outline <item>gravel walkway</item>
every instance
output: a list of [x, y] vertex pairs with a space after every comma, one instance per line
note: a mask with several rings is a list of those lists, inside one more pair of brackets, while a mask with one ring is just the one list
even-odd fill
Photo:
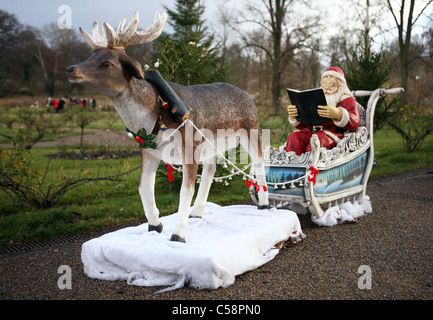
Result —
[[[431, 300], [433, 296], [433, 218], [433, 167], [370, 181], [368, 190], [373, 206], [373, 213], [360, 219], [358, 223], [334, 226], [330, 228], [315, 226], [308, 215], [300, 217], [302, 228], [307, 237], [295, 246], [283, 249], [274, 259], [262, 267], [238, 276], [232, 286], [211, 291], [198, 291], [188, 288], [155, 295], [161, 287], [133, 287], [122, 281], [112, 282], [91, 279], [84, 275], [80, 256], [83, 240], [45, 247], [22, 253], [0, 256], [0, 300], [20, 299], [27, 300], [105, 299], [178, 300], [230, 300], [293, 300], [297, 299], [308, 300], [324, 299], [339, 300]], [[61, 265], [70, 265], [72, 274], [72, 289], [60, 290], [57, 284], [59, 278], [58, 269]], [[357, 282], [362, 275], [358, 270], [359, 266], [368, 266], [371, 271], [371, 289], [360, 289]]]

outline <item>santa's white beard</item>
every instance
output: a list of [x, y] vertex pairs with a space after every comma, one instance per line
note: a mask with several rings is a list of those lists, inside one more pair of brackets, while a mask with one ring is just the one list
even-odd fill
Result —
[[344, 100], [350, 97], [352, 97], [352, 95], [350, 91], [344, 83], [340, 83], [340, 86], [338, 91], [333, 94], [325, 95], [326, 101], [327, 101], [327, 105], [330, 106], [337, 107], [338, 104]]
[[339, 93], [334, 93], [336, 94], [326, 95], [325, 96], [327, 103], [327, 105], [330, 106], [336, 107], [340, 101], [340, 95], [337, 94]]

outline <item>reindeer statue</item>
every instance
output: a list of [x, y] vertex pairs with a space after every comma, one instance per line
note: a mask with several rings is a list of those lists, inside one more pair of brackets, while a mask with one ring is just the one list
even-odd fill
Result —
[[[156, 13], [155, 19], [152, 25], [143, 31], [137, 31], [139, 15], [137, 11], [132, 21], [125, 27], [126, 18], [122, 19], [116, 31], [104, 21], [101, 35], [98, 30], [98, 22], [94, 22], [91, 36], [80, 28], [81, 33], [93, 51], [91, 57], [79, 64], [66, 67], [66, 73], [70, 82], [83, 84], [111, 98], [117, 111], [128, 128], [133, 132], [144, 129], [146, 133], [155, 133], [155, 148], [140, 148], [142, 168], [138, 188], [150, 231], [162, 232], [162, 225], [159, 219], [159, 211], [156, 206], [154, 192], [156, 171], [161, 160], [165, 161], [167, 154], [164, 149], [173, 142], [163, 138], [166, 131], [160, 130], [160, 118], [169, 129], [175, 129], [181, 136], [173, 151], [177, 156], [176, 163], [182, 164], [183, 173], [178, 212], [175, 227], [171, 237], [171, 241], [185, 242], [188, 217], [200, 217], [205, 206], [216, 168], [216, 155], [209, 161], [203, 162], [202, 178], [193, 210], [189, 212], [195, 189], [195, 184], [200, 157], [195, 156], [203, 152], [204, 141], [187, 134], [188, 130], [196, 132], [200, 128], [217, 136], [217, 131], [223, 129], [227, 131], [238, 133], [237, 138], [242, 147], [250, 154], [254, 171], [258, 181], [262, 181], [261, 185], [266, 186], [261, 142], [258, 136], [258, 117], [255, 104], [247, 94], [238, 88], [229, 84], [221, 83], [187, 86], [171, 83], [170, 86], [189, 110], [190, 125], [182, 125], [173, 115], [171, 111], [163, 108], [158, 88], [146, 80], [139, 62], [126, 55], [124, 48], [128, 46], [150, 42], [160, 35], [168, 15]], [[268, 208], [268, 197], [267, 188], [263, 187], [258, 192], [258, 209]]]

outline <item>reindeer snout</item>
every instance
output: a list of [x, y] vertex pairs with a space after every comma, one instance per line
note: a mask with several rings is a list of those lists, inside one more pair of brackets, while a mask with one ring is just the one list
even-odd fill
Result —
[[74, 83], [80, 83], [84, 81], [84, 79], [77, 71], [77, 65], [72, 65], [67, 67], [66, 68], [66, 74], [68, 77], [69, 82]]
[[68, 73], [72, 73], [76, 71], [77, 67], [76, 65], [73, 65], [66, 67], [66, 72]]

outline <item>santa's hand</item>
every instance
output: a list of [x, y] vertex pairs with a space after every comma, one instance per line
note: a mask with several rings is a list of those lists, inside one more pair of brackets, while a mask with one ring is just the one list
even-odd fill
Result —
[[319, 116], [326, 118], [334, 119], [338, 121], [340, 121], [341, 120], [343, 116], [343, 112], [338, 108], [331, 106], [320, 106], [319, 104], [318, 108], [318, 112]]
[[288, 113], [291, 118], [295, 120], [295, 119], [298, 115], [298, 111], [296, 106], [294, 105], [289, 105], [287, 108]]

